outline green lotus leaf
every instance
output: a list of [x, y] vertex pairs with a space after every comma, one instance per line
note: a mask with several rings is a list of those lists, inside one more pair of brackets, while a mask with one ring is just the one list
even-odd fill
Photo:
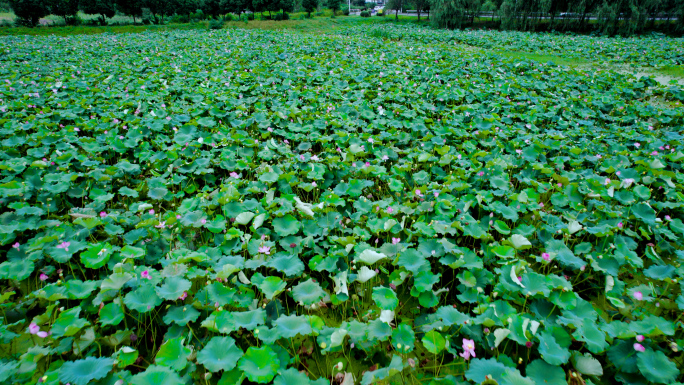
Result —
[[282, 315], [274, 322], [274, 326], [280, 337], [287, 338], [292, 338], [298, 335], [302, 335], [305, 336], [311, 334], [313, 330], [309, 322], [305, 317], [293, 315], [287, 316]]
[[355, 260], [365, 262], [363, 263], [369, 264], [373, 264], [378, 261], [387, 257], [384, 253], [379, 253], [370, 249], [366, 249], [358, 255], [355, 259]]
[[561, 365], [567, 363], [567, 362], [571, 355], [568, 349], [563, 348], [556, 340], [553, 334], [547, 331], [544, 331], [536, 336], [539, 338], [539, 352], [543, 360], [552, 365]]
[[191, 281], [178, 277], [170, 277], [165, 279], [163, 284], [155, 290], [158, 296], [165, 300], [176, 300], [183, 295], [183, 293], [189, 290], [192, 285]]
[[85, 251], [81, 253], [80, 258], [84, 266], [93, 269], [98, 269], [104, 266], [108, 261], [113, 252], [112, 247], [109, 243], [104, 244], [102, 243], [92, 245]]
[[551, 365], [540, 359], [537, 359], [528, 364], [525, 371], [528, 378], [532, 379], [537, 385], [550, 385], [554, 384], [563, 385], [567, 385], [566, 376], [562, 368], [558, 366]]
[[112, 325], [116, 326], [123, 320], [124, 314], [121, 308], [121, 305], [112, 302], [104, 306], [100, 311], [100, 316], [99, 323], [104, 326], [105, 325]]
[[244, 355], [241, 349], [235, 345], [235, 340], [230, 337], [213, 337], [204, 347], [202, 350], [197, 353], [197, 362], [203, 365], [212, 372], [216, 372], [221, 370], [228, 371], [236, 367], [238, 360]]
[[491, 378], [499, 383], [502, 381], [502, 375], [506, 372], [506, 367], [503, 363], [499, 362], [494, 358], [486, 359], [480, 359], [476, 358], [471, 360], [468, 369], [465, 373], [465, 378], [476, 383], [481, 383], [485, 380], [487, 376], [491, 376]]
[[198, 318], [200, 314], [195, 308], [189, 305], [183, 306], [177, 306], [171, 307], [163, 317], [163, 321], [167, 324], [175, 323], [175, 324], [183, 326], [191, 322], [195, 322]]
[[266, 312], [262, 309], [255, 309], [257, 310], [238, 312], [232, 312], [233, 322], [236, 327], [240, 328], [240, 327], [244, 328], [248, 330], [254, 330], [259, 326], [265, 324], [265, 320]]
[[380, 309], [387, 310], [391, 310], [395, 309], [399, 305], [399, 301], [396, 294], [392, 289], [385, 287], [373, 287], [372, 298]]
[[279, 236], [284, 237], [295, 234], [301, 229], [301, 224], [296, 218], [289, 214], [284, 216], [273, 220], [273, 226], [274, 230]]
[[407, 353], [413, 351], [415, 342], [415, 335], [413, 330], [410, 325], [405, 323], [400, 323], [392, 332], [392, 344], [398, 352]]
[[184, 339], [177, 337], [169, 340], [163, 343], [159, 349], [155, 357], [155, 364], [170, 368], [176, 371], [180, 371], [186, 367], [188, 363], [187, 357], [191, 354], [191, 349], [185, 346], [184, 345]]
[[162, 303], [162, 299], [156, 294], [154, 286], [147, 284], [140, 286], [135, 290], [127, 294], [124, 298], [124, 303], [127, 307], [140, 313], [146, 313], [151, 311]]
[[183, 385], [184, 383], [179, 375], [174, 371], [164, 366], [150, 365], [146, 370], [131, 377], [130, 384], [133, 385], [157, 385], [161, 384], [168, 385]]
[[64, 383], [71, 383], [75, 385], [86, 385], [92, 381], [104, 378], [113, 368], [114, 360], [110, 358], [104, 358], [88, 357], [81, 360], [66, 362], [63, 364], [59, 371], [59, 380]]
[[307, 306], [318, 302], [324, 297], [325, 293], [318, 283], [314, 282], [311, 278], [303, 282], [301, 282], [292, 288], [292, 297], [300, 304]]
[[285, 290], [288, 284], [280, 278], [275, 276], [264, 277], [260, 273], [256, 273], [252, 278], [252, 282], [256, 285], [266, 298], [270, 300]]
[[413, 249], [409, 249], [401, 253], [397, 261], [397, 265], [404, 268], [408, 271], [414, 273], [412, 274], [417, 274], [424, 269], [429, 266], [427, 259], [417, 251]]
[[421, 340], [424, 346], [430, 353], [435, 354], [439, 353], [446, 348], [446, 341], [442, 334], [434, 330], [425, 333], [425, 334]]
[[676, 364], [669, 359], [662, 351], [656, 350], [648, 349], [644, 352], [637, 353], [637, 366], [641, 374], [649, 381], [658, 384], [668, 384], [673, 382], [679, 374], [679, 370]]
[[276, 353], [269, 346], [263, 346], [258, 348], [251, 346], [248, 349], [239, 361], [238, 368], [243, 371], [249, 380], [258, 383], [268, 383], [274, 378], [280, 366], [280, 362]]
[[21, 281], [29, 277], [33, 271], [35, 267], [33, 262], [28, 260], [17, 260], [13, 261], [7, 261], [0, 264], [0, 279], [6, 279], [18, 281]]

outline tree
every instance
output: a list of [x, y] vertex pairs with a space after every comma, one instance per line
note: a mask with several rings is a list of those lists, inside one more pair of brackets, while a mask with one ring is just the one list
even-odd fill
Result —
[[142, 0], [116, 0], [117, 7], [120, 12], [133, 18], [133, 22], [135, 25], [135, 18], [138, 17], [142, 18], [142, 14], [143, 2]]
[[340, 6], [340, 0], [327, 0], [327, 7], [333, 11], [333, 18], [335, 15], [335, 13], [341, 9]]
[[50, 12], [47, 2], [44, 0], [9, 0], [9, 4], [12, 10], [19, 20], [20, 23], [33, 27], [38, 24], [40, 18], [47, 16]]
[[395, 20], [398, 20], [398, 13], [402, 8], [403, 4], [403, 0], [388, 0], [385, 6], [385, 9], [394, 10], [395, 10]]
[[318, 7], [318, 0], [303, 0], [302, 3], [302, 7], [308, 14], [309, 19], [311, 17], [311, 13]]
[[210, 15], [216, 19], [221, 15], [227, 13], [223, 9], [222, 5], [226, 5], [226, 3], [219, 0], [202, 0], [200, 5], [200, 9], [206, 14]]
[[151, 14], [153, 15], [155, 24], [163, 23], [164, 16], [172, 15], [174, 11], [173, 3], [169, 1], [165, 0], [143, 0], [143, 8], [148, 8]]
[[116, 13], [116, 3], [111, 0], [81, 0], [80, 8], [83, 12], [87, 14], [91, 14], [100, 15], [100, 22], [102, 25], [106, 25], [106, 18], [112, 18]]
[[413, 0], [413, 6], [415, 6], [417, 11], [417, 20], [420, 21], [421, 11], [428, 10], [430, 9], [430, 0]]
[[433, 18], [433, 22], [437, 27], [453, 29], [462, 27], [468, 23], [472, 23], [475, 17], [479, 11], [481, 6], [480, 0], [434, 0], [432, 4]]
[[50, 0], [49, 9], [50, 7], [50, 13], [57, 16], [63, 17], [65, 21], [69, 25], [74, 18], [78, 11], [79, 5], [79, 0]]

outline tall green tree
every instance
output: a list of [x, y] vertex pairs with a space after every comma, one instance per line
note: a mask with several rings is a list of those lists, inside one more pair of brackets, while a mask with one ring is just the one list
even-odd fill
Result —
[[404, 4], [404, 0], [388, 0], [385, 5], [384, 9], [394, 10], [395, 12], [395, 20], [398, 20], [398, 12], [403, 9], [402, 8]]
[[303, 0], [302, 3], [302, 7], [308, 14], [309, 19], [311, 17], [311, 13], [318, 7], [318, 0]]
[[116, 3], [111, 0], [81, 0], [80, 4], [80, 8], [84, 13], [89, 14], [100, 15], [99, 20], [102, 25], [106, 25], [107, 23], [106, 18], [112, 18], [116, 13]]
[[163, 23], [164, 17], [172, 15], [174, 12], [174, 3], [170, 1], [164, 0], [143, 0], [143, 8], [148, 8], [153, 17], [155, 24]]
[[120, 12], [124, 14], [132, 17], [135, 25], [136, 17], [142, 18], [143, 0], [116, 0], [117, 7]]
[[12, 10], [19, 20], [20, 23], [33, 27], [38, 24], [40, 18], [47, 16], [49, 13], [49, 4], [44, 0], [9, 0], [9, 4]]
[[74, 19], [78, 11], [79, 7], [79, 0], [49, 0], [49, 5], [50, 13], [57, 16], [64, 18], [66, 24], [70, 24]]
[[335, 15], [335, 13], [341, 9], [340, 0], [327, 0], [327, 4], [326, 2], [327, 7], [333, 11], [333, 18]]
[[417, 20], [420, 21], [421, 13], [422, 11], [426, 11], [430, 9], [430, 0], [412, 0], [412, 5], [416, 8], [417, 14]]
[[473, 22], [479, 11], [481, 6], [480, 0], [433, 0], [431, 7], [433, 14], [433, 23], [440, 28], [448, 28], [450, 29], [461, 28], [466, 25]]

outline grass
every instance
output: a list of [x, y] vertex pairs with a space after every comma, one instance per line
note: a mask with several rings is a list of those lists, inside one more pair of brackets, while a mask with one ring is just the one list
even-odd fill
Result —
[[32, 28], [26, 27], [8, 27], [0, 28], [0, 35], [29, 35], [42, 36], [51, 35], [64, 36], [84, 34], [115, 33], [137, 33], [149, 31], [184, 30], [193, 29], [206, 28], [206, 25], [202, 23], [196, 23], [192, 24], [180, 24], [158, 25], [134, 25], [112, 26], [65, 26], [43, 27], [36, 27]]

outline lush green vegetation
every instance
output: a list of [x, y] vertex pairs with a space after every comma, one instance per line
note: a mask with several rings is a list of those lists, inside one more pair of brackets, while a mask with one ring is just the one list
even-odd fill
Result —
[[[219, 30], [172, 30], [126, 34], [0, 37], [0, 208], [0, 384], [102, 384], [372, 384], [672, 384], [681, 379], [684, 235], [684, 90], [612, 72], [564, 67], [426, 40], [423, 30], [369, 28], [327, 35], [231, 28]], [[651, 47], [644, 56], [660, 61], [661, 51]], [[381, 38], [400, 33], [412, 44]], [[623, 49], [624, 40], [615, 40], [615, 53]], [[560, 35], [551, 47], [567, 44]]]
[[492, 50], [527, 52], [536, 54], [561, 56], [567, 59], [578, 59], [594, 61], [600, 64], [607, 63], [633, 64], [658, 67], [684, 65], [684, 38], [670, 38], [660, 35], [648, 37], [614, 38], [604, 37], [506, 31], [478, 30], [438, 30], [406, 24], [398, 28], [389, 24], [376, 24], [370, 27], [366, 26], [349, 29], [343, 32], [348, 35], [356, 35], [367, 33], [372, 36], [392, 40], [403, 40], [409, 43], [416, 42], [431, 44], [454, 43]]

